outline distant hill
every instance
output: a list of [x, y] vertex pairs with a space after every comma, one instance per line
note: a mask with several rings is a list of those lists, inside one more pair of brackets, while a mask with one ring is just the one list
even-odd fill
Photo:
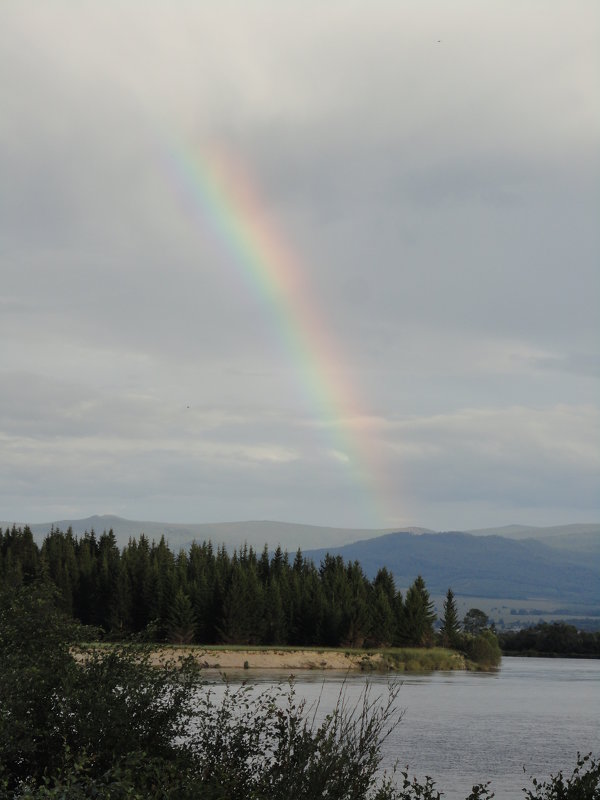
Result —
[[[125, 546], [130, 538], [137, 537], [143, 533], [151, 540], [158, 540], [164, 535], [172, 550], [187, 549], [194, 539], [199, 542], [210, 539], [215, 546], [224, 544], [230, 552], [246, 543], [261, 551], [266, 543], [273, 550], [278, 545], [294, 553], [299, 547], [303, 550], [323, 546], [337, 546], [359, 540], [364, 540], [386, 533], [385, 529], [360, 529], [314, 526], [274, 521], [254, 521], [190, 524], [130, 520], [112, 515], [96, 515], [82, 519], [68, 519], [45, 523], [29, 524], [36, 540], [40, 543], [53, 527], [65, 531], [70, 527], [77, 536], [94, 530], [97, 535], [112, 528], [120, 547]], [[419, 528], [407, 528], [410, 532], [419, 533], [427, 530]], [[2, 528], [11, 527], [13, 522], [0, 522]]]
[[539, 541], [555, 549], [568, 552], [571, 558], [584, 566], [590, 562], [600, 563], [600, 524], [571, 524], [557, 526], [543, 527], [512, 525], [502, 527], [471, 530], [466, 532], [476, 535], [485, 536], [496, 535], [517, 540], [532, 539]]
[[326, 553], [339, 554], [346, 560], [358, 560], [369, 577], [373, 578], [380, 567], [385, 566], [392, 572], [398, 586], [408, 586], [418, 574], [423, 575], [431, 592], [442, 595], [450, 586], [457, 595], [523, 599], [541, 597], [555, 599], [562, 602], [600, 603], [600, 563], [595, 561], [584, 567], [577, 560], [541, 542], [530, 539], [519, 541], [493, 535], [480, 536], [459, 532], [448, 532], [416, 536], [409, 533], [393, 533], [335, 548], [322, 548], [305, 553], [319, 563]]
[[600, 524], [594, 523], [577, 523], [553, 526], [527, 526], [514, 524], [505, 526], [470, 529], [463, 532], [478, 535], [498, 535], [508, 538], [519, 539], [532, 538], [540, 540], [575, 537], [582, 535], [600, 535]]

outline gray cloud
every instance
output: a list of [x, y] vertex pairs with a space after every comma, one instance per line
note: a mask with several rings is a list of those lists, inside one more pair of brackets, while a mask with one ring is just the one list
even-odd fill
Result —
[[557, 372], [596, 378], [600, 377], [600, 355], [596, 354], [572, 353], [564, 356], [548, 356], [530, 357], [526, 362], [534, 369], [539, 370]]
[[[365, 13], [364, 4], [219, 4], [137, 5], [67, 4], [5, 3], [0, 11], [0, 184], [1, 358], [0, 440], [7, 455], [1, 477], [3, 516], [28, 519], [108, 512], [193, 521], [255, 517], [362, 526], [412, 522], [447, 528], [520, 522], [585, 521], [597, 514], [597, 343], [599, 164], [598, 154], [596, 6], [587, 2], [545, 4], [532, 0], [511, 9], [501, 2], [380, 6]], [[326, 359], [316, 380], [281, 335], [285, 322], [306, 334], [292, 298], [283, 320], [173, 176], [173, 151], [198, 155], [216, 141], [249, 168], [265, 210], [309, 286], [311, 307], [337, 345], [338, 359]], [[345, 433], [325, 422], [318, 391], [339, 380], [355, 387], [339, 399], [339, 415], [357, 414]], [[379, 495], [380, 515], [368, 510], [369, 494]]]

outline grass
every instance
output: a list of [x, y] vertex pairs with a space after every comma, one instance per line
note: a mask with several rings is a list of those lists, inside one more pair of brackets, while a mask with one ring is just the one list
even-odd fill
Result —
[[416, 648], [393, 648], [382, 651], [385, 668], [400, 672], [427, 672], [431, 671], [463, 669], [465, 665], [463, 656], [457, 652], [443, 647], [423, 648]]

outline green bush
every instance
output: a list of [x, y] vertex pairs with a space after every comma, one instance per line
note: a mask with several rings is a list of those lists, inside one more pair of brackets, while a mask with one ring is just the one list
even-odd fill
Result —
[[[160, 670], [150, 666], [149, 654], [142, 649], [129, 651], [124, 648], [74, 650], [79, 640], [90, 633], [76, 626], [56, 609], [54, 592], [42, 584], [0, 597], [0, 773], [6, 791], [76, 781], [76, 785], [99, 781], [113, 783], [116, 776], [132, 774], [141, 760], [175, 763], [184, 771], [192, 764], [188, 748], [176, 743], [185, 733], [194, 711], [191, 690], [196, 682], [191, 667], [171, 664]], [[75, 784], [69, 794], [76, 796]]]
[[583, 756], [578, 752], [576, 765], [570, 776], [565, 777], [562, 771], [552, 776], [546, 781], [541, 781], [531, 777], [532, 789], [523, 789], [526, 800], [600, 800], [600, 762], [592, 757], [591, 753]]
[[475, 637], [465, 636], [465, 647], [467, 656], [479, 666], [488, 668], [497, 667], [501, 661], [501, 652], [497, 638], [493, 632], [489, 630], [484, 630]]

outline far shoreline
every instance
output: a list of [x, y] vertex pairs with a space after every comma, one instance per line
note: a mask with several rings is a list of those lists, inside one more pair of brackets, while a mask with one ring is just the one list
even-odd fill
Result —
[[592, 653], [560, 653], [543, 651], [525, 650], [523, 651], [502, 651], [502, 657], [511, 658], [515, 657], [524, 658], [561, 659], [580, 660], [600, 660], [600, 654]]

